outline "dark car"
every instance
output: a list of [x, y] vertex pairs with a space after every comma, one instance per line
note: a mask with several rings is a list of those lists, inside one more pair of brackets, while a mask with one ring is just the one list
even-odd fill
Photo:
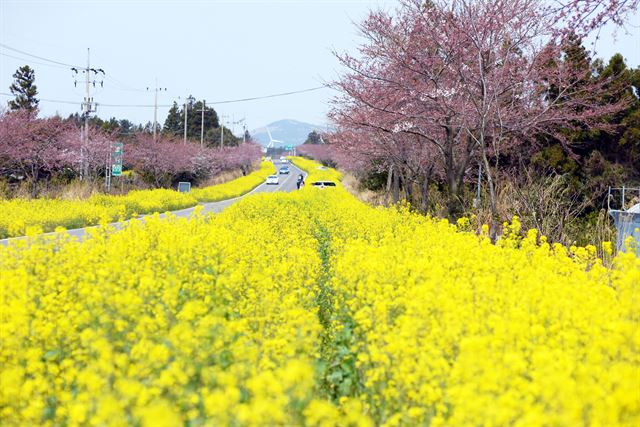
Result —
[[317, 182], [313, 182], [312, 185], [314, 187], [322, 188], [331, 187], [336, 187], [336, 183], [332, 181], [315, 181]]
[[290, 172], [289, 168], [287, 167], [281, 167], [279, 170], [279, 174], [289, 174]]

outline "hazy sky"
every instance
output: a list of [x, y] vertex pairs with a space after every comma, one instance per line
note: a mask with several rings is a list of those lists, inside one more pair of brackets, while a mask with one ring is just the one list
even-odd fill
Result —
[[[175, 100], [181, 103], [188, 94], [210, 102], [260, 96], [317, 87], [335, 78], [341, 70], [331, 50], [354, 52], [359, 42], [354, 22], [360, 22], [371, 8], [394, 8], [396, 0], [300, 0], [294, 1], [244, 0], [234, 1], [206, 0], [199, 1], [53, 0], [0, 0], [0, 43], [25, 52], [68, 64], [86, 65], [86, 49], [91, 48], [91, 66], [105, 70], [104, 88], [94, 90], [95, 102], [106, 104], [153, 104], [153, 90], [146, 92], [147, 87], [152, 89], [157, 76], [159, 86], [169, 89], [159, 95], [159, 104], [169, 104]], [[43, 99], [81, 102], [84, 92], [81, 75], [75, 78], [68, 67], [55, 65], [0, 47], [0, 92], [8, 93], [15, 68], [28, 62], [35, 70], [42, 115], [58, 112], [65, 115], [79, 110], [79, 105], [47, 102]], [[335, 93], [328, 89], [321, 90], [285, 97], [214, 106], [218, 112], [236, 120], [245, 117], [250, 130], [271, 122], [286, 118], [324, 125], [329, 100]], [[608, 57], [616, 51], [622, 52], [631, 66], [640, 66], [640, 14], [631, 18], [630, 35], [621, 29], [614, 41], [609, 30], [603, 32], [598, 47], [601, 56]], [[113, 116], [143, 123], [153, 119], [153, 107], [113, 107], [101, 106], [97, 114], [104, 119]], [[168, 107], [158, 108], [158, 122], [164, 123]], [[5, 105], [8, 98], [0, 95], [0, 104]]]

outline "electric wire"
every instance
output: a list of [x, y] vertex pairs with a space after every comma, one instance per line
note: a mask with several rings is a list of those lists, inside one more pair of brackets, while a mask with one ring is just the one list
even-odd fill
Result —
[[[287, 96], [315, 91], [331, 87], [325, 85], [305, 89], [253, 97], [218, 101], [210, 101], [206, 103], [209, 105], [218, 105], [245, 102]], [[29, 53], [12, 47], [0, 42], [0, 48], [11, 50], [20, 54], [46, 61], [54, 65], [39, 63], [43, 65], [57, 66], [61, 68], [68, 67], [81, 69], [86, 68], [81, 66], [62, 62]], [[139, 108], [170, 107], [174, 104], [160, 104], [156, 105], [150, 104], [120, 104], [98, 103], [100, 107]], [[143, 93], [148, 91], [130, 86], [118, 80], [111, 76], [105, 74], [105, 79], [111, 81], [115, 86], [111, 89], [126, 91]], [[66, 100], [40, 99], [41, 101], [46, 102], [77, 105], [79, 102]], [[19, 58], [0, 51], [1, 55], [23, 60], [23, 58]], [[0, 93], [3, 96], [13, 96], [13, 95], [5, 93]]]
[[[52, 99], [38, 98], [38, 101], [42, 102], [46, 102], [64, 104], [68, 104], [77, 105], [83, 103], [79, 101], [54, 100]], [[3, 92], [0, 92], [0, 96], [14, 97], [15, 95]]]
[[113, 77], [109, 75], [105, 75], [105, 78], [113, 83], [118, 86], [120, 86], [121, 87], [116, 89], [119, 90], [135, 92], [147, 92], [147, 90], [143, 89], [135, 88], [118, 80]]
[[[319, 86], [317, 87], [295, 91], [285, 92], [263, 96], [220, 101], [207, 101], [207, 105], [216, 105], [251, 101], [292, 95], [314, 91], [326, 88], [329, 86]], [[155, 104], [120, 104], [96, 103], [101, 107], [107, 107], [154, 108]], [[41, 101], [57, 103], [72, 104], [79, 104], [80, 102], [64, 100], [40, 99]], [[174, 104], [158, 104], [157, 107], [161, 108], [170, 107]], [[15, 96], [7, 93], [0, 92], [0, 96]]]
[[0, 51], [0, 55], [7, 57], [12, 58], [29, 63], [30, 64], [35, 64], [56, 68], [65, 69], [69, 69], [69, 67], [59, 65], [42, 62], [35, 61], [31, 59], [25, 58], [23, 58], [9, 54]]
[[[2, 52], [0, 54], [1, 55], [28, 62], [35, 64], [68, 69], [71, 68], [84, 69], [85, 67], [77, 65], [69, 64], [26, 52], [12, 47], [5, 44], [0, 43], [0, 47], [4, 49], [8, 49], [30, 57], [37, 58], [41, 60], [50, 62], [49, 64], [35, 61], [28, 59], [19, 57]], [[105, 78], [111, 81], [116, 85], [121, 86], [118, 88], [113, 89], [119, 90], [137, 92], [146, 92], [146, 90], [134, 88], [124, 83], [109, 75], [105, 75]]]
[[48, 62], [64, 66], [78, 68], [85, 68], [83, 67], [78, 65], [70, 64], [58, 61], [53, 60], [40, 56], [32, 54], [12, 47], [5, 44], [0, 43], [0, 47], [31, 57], [39, 59]]

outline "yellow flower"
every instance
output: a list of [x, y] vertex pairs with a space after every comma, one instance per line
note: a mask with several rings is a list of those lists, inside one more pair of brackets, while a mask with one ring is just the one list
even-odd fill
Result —
[[160, 400], [154, 402], [138, 411], [140, 422], [142, 427], [183, 427], [183, 421], [179, 413], [174, 406], [165, 400]]
[[[329, 426], [416, 425], [639, 425], [640, 419], [638, 348], [640, 344], [640, 259], [632, 252], [622, 252], [601, 261], [594, 247], [571, 248], [549, 243], [533, 229], [522, 236], [518, 219], [514, 217], [497, 245], [484, 236], [463, 232], [447, 221], [415, 215], [404, 206], [374, 209], [356, 200], [339, 185], [330, 191], [305, 191], [250, 196], [219, 214], [183, 219], [155, 215], [117, 231], [97, 230], [82, 244], [64, 236], [57, 241], [45, 237], [0, 247], [0, 414], [3, 426], [44, 425], [205, 425], [306, 425]], [[128, 201], [97, 198], [99, 208], [86, 218], [97, 221], [102, 209], [141, 211], [173, 201], [174, 194], [140, 193]], [[314, 179], [340, 180], [340, 174], [310, 161], [293, 158]], [[25, 224], [13, 216], [9, 228], [25, 230]]]

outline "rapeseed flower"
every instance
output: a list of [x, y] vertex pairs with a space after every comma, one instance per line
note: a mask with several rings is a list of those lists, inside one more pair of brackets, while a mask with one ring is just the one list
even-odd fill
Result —
[[[158, 215], [118, 231], [99, 227], [86, 242], [42, 236], [0, 247], [0, 415], [3, 425], [314, 425], [318, 426], [425, 425], [637, 425], [640, 421], [640, 311], [640, 260], [632, 253], [619, 253], [606, 264], [597, 258], [595, 248], [569, 248], [549, 243], [534, 230], [522, 236], [517, 219], [508, 224], [506, 237], [494, 246], [488, 238], [459, 230], [466, 227], [413, 214], [406, 207], [372, 208], [358, 201], [339, 186], [331, 190], [250, 196], [217, 215], [160, 219]], [[310, 173], [330, 173], [312, 162], [303, 164]]]

